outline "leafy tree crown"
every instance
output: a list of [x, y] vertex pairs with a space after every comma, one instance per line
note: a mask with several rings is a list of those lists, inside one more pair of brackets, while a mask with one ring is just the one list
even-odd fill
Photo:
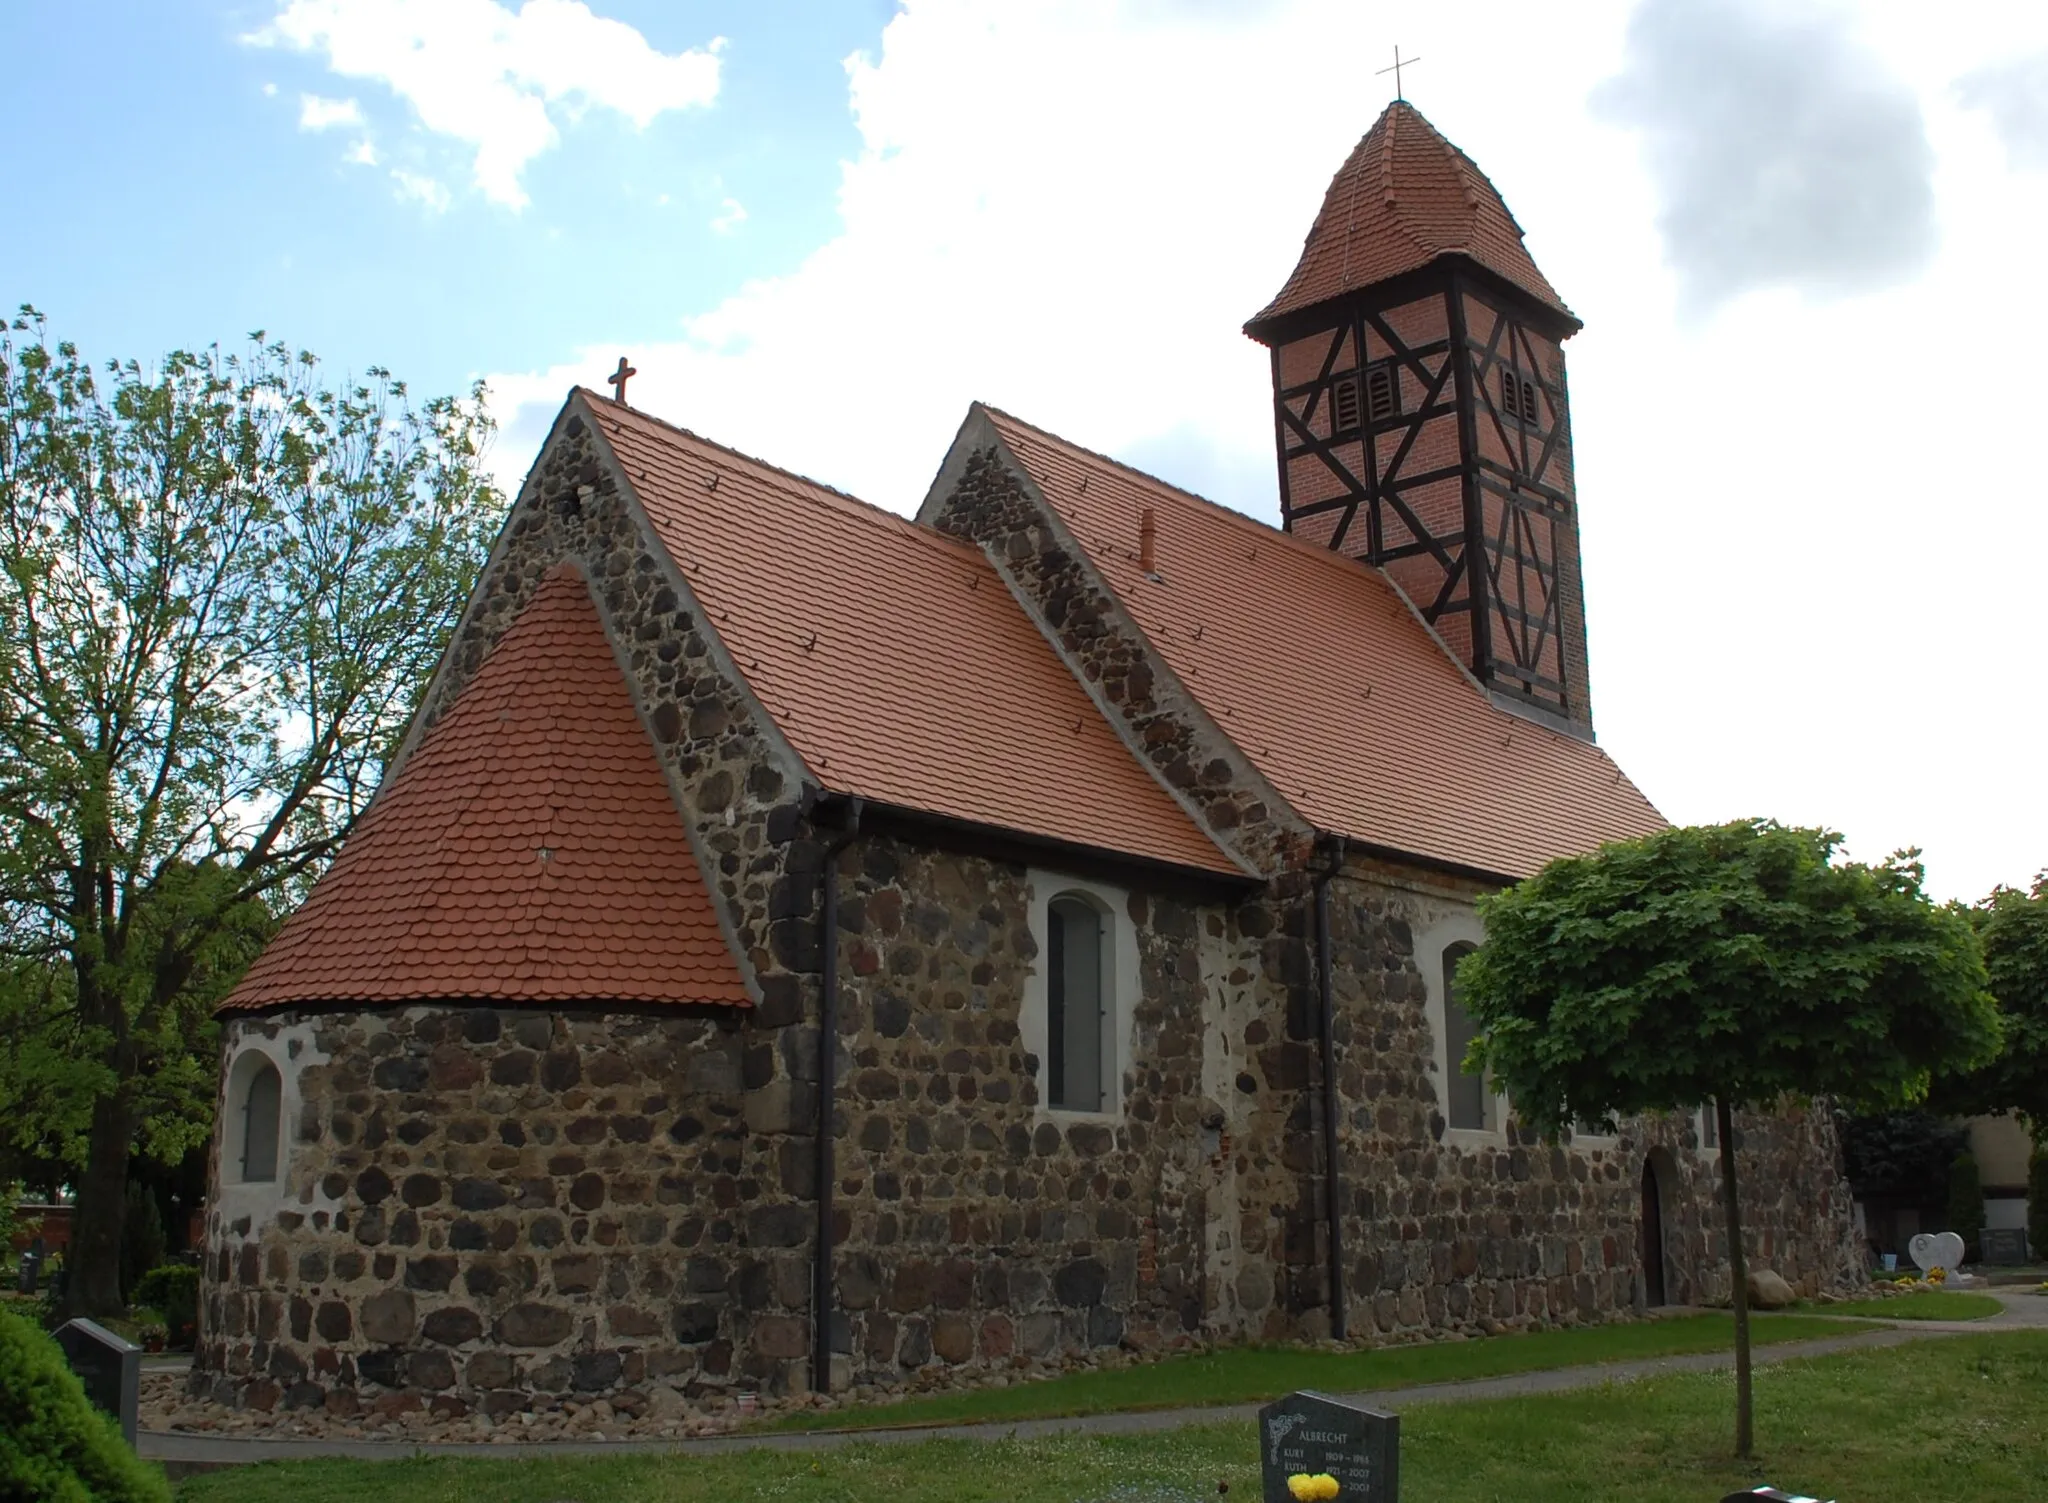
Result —
[[1836, 860], [1839, 835], [1760, 820], [1668, 830], [1551, 864], [1531, 879], [1480, 901], [1486, 942], [1460, 964], [1456, 985], [1478, 1029], [1466, 1066], [1491, 1073], [1524, 1119], [1544, 1132], [1650, 1110], [1686, 1110], [1709, 1098], [1743, 1106], [1824, 1093], [1864, 1111], [1899, 1107], [1925, 1096], [1931, 1072], [1982, 1060], [1995, 1051], [2000, 1033], [1976, 936], [1966, 912], [1928, 899], [1916, 852], [1869, 865]]

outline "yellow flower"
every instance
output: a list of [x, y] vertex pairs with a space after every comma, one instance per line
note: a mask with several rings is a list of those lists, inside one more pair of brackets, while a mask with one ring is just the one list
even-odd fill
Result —
[[1341, 1490], [1341, 1485], [1333, 1475], [1325, 1473], [1317, 1475], [1314, 1479], [1318, 1490], [1316, 1496], [1322, 1503], [1328, 1503], [1337, 1498]]
[[1318, 1494], [1316, 1479], [1306, 1473], [1290, 1475], [1286, 1482], [1290, 1493], [1297, 1503], [1315, 1503]]

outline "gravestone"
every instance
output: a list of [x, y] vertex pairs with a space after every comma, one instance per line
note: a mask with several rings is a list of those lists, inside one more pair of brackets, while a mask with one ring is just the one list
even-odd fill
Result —
[[1399, 1417], [1339, 1402], [1317, 1393], [1296, 1392], [1262, 1408], [1259, 1413], [1263, 1503], [1294, 1503], [1287, 1479], [1296, 1474], [1331, 1474], [1339, 1483], [1338, 1503], [1398, 1503]]
[[1961, 1266], [1965, 1251], [1963, 1239], [1954, 1232], [1943, 1232], [1937, 1234], [1921, 1233], [1911, 1239], [1908, 1250], [1917, 1267], [1924, 1273], [1938, 1266], [1951, 1274]]
[[86, 1318], [72, 1319], [54, 1333], [72, 1371], [79, 1376], [90, 1402], [119, 1420], [124, 1437], [132, 1447], [136, 1436], [141, 1348]]
[[20, 1294], [30, 1296], [38, 1294], [41, 1258], [33, 1249], [22, 1251], [19, 1261], [17, 1287]]
[[1980, 1245], [1983, 1263], [1993, 1265], [2020, 1265], [2027, 1263], [2029, 1253], [2027, 1233], [2023, 1228], [1986, 1228], [1980, 1234]]

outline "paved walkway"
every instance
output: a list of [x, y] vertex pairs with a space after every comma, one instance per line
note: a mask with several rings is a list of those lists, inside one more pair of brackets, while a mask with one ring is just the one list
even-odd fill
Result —
[[[865, 1442], [895, 1444], [939, 1438], [986, 1440], [1067, 1433], [1143, 1434], [1195, 1425], [1252, 1421], [1259, 1404], [1221, 1406], [941, 1426], [799, 1432], [763, 1432], [684, 1439], [591, 1441], [424, 1443], [401, 1440], [239, 1438], [189, 1432], [143, 1432], [137, 1436], [139, 1454], [187, 1471], [262, 1461], [330, 1457], [383, 1460], [415, 1455], [451, 1455], [490, 1459], [583, 1454], [712, 1454], [751, 1449], [810, 1452]], [[1347, 1401], [1377, 1408], [1409, 1409], [1419, 1405], [1554, 1393], [1668, 1374], [1726, 1369], [1733, 1365], [1733, 1352], [1716, 1352], [1543, 1370], [1505, 1376], [1338, 1395]], [[1893, 1347], [1914, 1341], [1989, 1330], [2048, 1329], [2048, 1297], [1992, 1293], [2004, 1307], [1998, 1315], [1967, 1322], [1869, 1320], [1871, 1331], [1754, 1349], [1753, 1360], [1758, 1367], [1803, 1358]]]

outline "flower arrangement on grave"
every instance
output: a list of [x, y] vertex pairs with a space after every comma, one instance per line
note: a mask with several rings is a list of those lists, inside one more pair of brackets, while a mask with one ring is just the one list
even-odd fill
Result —
[[1341, 1488], [1337, 1479], [1329, 1473], [1313, 1474], [1301, 1473], [1292, 1475], [1287, 1480], [1287, 1486], [1292, 1497], [1299, 1503], [1326, 1503], [1338, 1497]]
[[1938, 1265], [1928, 1270], [1927, 1277], [1928, 1282], [1938, 1286], [1944, 1284], [1947, 1278], [1947, 1271]]

